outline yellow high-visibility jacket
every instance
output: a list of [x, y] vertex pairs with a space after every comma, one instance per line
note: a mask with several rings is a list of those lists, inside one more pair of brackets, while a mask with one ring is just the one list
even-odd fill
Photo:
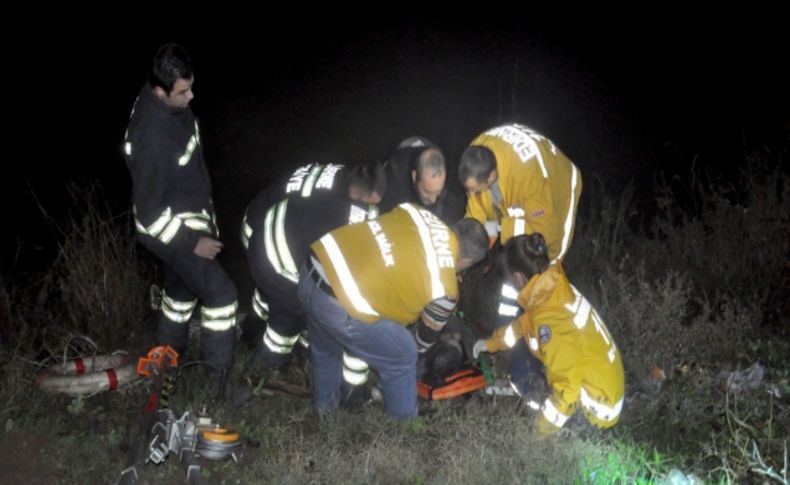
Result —
[[377, 219], [336, 229], [312, 244], [311, 248], [326, 272], [327, 278], [339, 302], [353, 318], [368, 322], [387, 319], [407, 325], [416, 321], [427, 304], [437, 300], [451, 308], [459, 296], [455, 268], [459, 252], [457, 237], [436, 215], [417, 205], [405, 203]]
[[572, 240], [576, 212], [582, 187], [581, 173], [575, 166], [551, 141], [527, 127], [517, 124], [509, 124], [490, 129], [473, 140], [470, 146], [484, 146], [492, 150], [496, 158], [496, 166], [502, 199], [496, 207], [490, 189], [468, 198], [466, 217], [472, 217], [483, 223], [490, 221], [499, 221], [501, 243], [505, 244], [511, 237], [538, 232], [544, 236], [551, 260], [562, 260]]
[[552, 389], [552, 394], [543, 404], [538, 428], [544, 433], [559, 430], [580, 403], [589, 421], [596, 426], [606, 428], [614, 425], [618, 421], [623, 402], [624, 390], [624, 372], [620, 353], [604, 323], [590, 303], [569, 282], [560, 263], [555, 263], [542, 273], [532, 277], [518, 295], [518, 303], [525, 311], [519, 318], [506, 327], [501, 327], [486, 342], [487, 350], [494, 352], [513, 347], [519, 338], [524, 337], [532, 354], [544, 364], [548, 383]]

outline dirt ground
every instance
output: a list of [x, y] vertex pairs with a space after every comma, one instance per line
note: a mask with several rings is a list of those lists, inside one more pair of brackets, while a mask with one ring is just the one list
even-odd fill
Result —
[[53, 436], [46, 434], [36, 434], [25, 432], [11, 432], [0, 437], [0, 481], [10, 484], [33, 484], [58, 483], [61, 475], [50, 459], [54, 451], [52, 447], [55, 442]]

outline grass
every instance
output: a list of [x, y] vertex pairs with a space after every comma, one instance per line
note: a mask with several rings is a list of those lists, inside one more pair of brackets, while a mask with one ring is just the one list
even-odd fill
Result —
[[[788, 176], [775, 161], [749, 160], [737, 184], [727, 184], [712, 177], [682, 186], [661, 183], [653, 215], [646, 217], [636, 211], [631, 187], [612, 199], [600, 184], [587, 183], [572, 249], [565, 264], [572, 281], [598, 309], [622, 351], [627, 375], [627, 396], [621, 423], [610, 432], [568, 431], [553, 439], [539, 439], [533, 434], [530, 411], [516, 399], [481, 395], [425, 405], [420, 419], [404, 424], [390, 422], [377, 402], [357, 413], [339, 412], [322, 420], [314, 413], [308, 400], [260, 392], [242, 407], [215, 399], [199, 368], [184, 371], [171, 402], [177, 413], [206, 406], [218, 421], [241, 432], [244, 442], [241, 464], [205, 461], [203, 473], [209, 483], [659, 483], [666, 479], [714, 483], [787, 483], [787, 444], [790, 425], [790, 265], [790, 204]], [[0, 445], [35, 436], [42, 455], [6, 456], [4, 460], [42, 460], [27, 473], [55, 476], [59, 483], [106, 483], [115, 481], [124, 467], [146, 394], [145, 385], [88, 397], [46, 396], [32, 389], [33, 377], [41, 365], [58, 357], [110, 352], [120, 346], [141, 349], [149, 342], [144, 309], [151, 266], [134, 251], [128, 216], [112, 217], [95, 188], [77, 198], [81, 213], [64, 226], [58, 259], [46, 275], [0, 288], [3, 345], [0, 349]], [[726, 387], [725, 376], [760, 361], [766, 377], [754, 390], [737, 392]], [[142, 478], [149, 483], [182, 482], [184, 474], [172, 456], [164, 466], [145, 465]], [[233, 378], [239, 386], [257, 387], [251, 351], [240, 348]], [[480, 326], [493, 313], [493, 303], [464, 298], [465, 312], [472, 326]], [[490, 295], [498, 285], [474, 272], [463, 283]], [[650, 378], [656, 368], [662, 369], [665, 379]]]

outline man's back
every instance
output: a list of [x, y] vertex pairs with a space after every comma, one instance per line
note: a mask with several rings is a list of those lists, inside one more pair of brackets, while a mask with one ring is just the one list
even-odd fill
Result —
[[383, 318], [406, 324], [414, 322], [427, 304], [442, 297], [458, 298], [455, 262], [459, 249], [456, 235], [431, 212], [412, 204], [404, 204], [389, 213], [366, 223], [342, 227], [326, 235], [311, 246], [326, 270], [328, 279], [342, 304], [352, 317], [365, 321], [373, 321]]
[[[270, 266], [276, 271], [295, 283], [298, 267], [308, 254], [310, 245], [326, 233], [344, 225], [361, 222], [377, 214], [364, 204], [354, 202], [347, 198], [330, 195], [321, 195], [314, 197], [284, 197], [273, 203], [269, 202], [280, 193], [279, 187], [272, 187], [261, 191], [249, 205], [244, 224], [242, 239], [251, 260], [251, 268], [258, 270]], [[287, 259], [290, 278], [283, 273], [285, 269], [282, 259]]]

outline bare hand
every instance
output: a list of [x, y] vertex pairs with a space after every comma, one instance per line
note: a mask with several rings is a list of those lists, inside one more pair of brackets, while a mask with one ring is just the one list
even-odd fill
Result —
[[219, 241], [211, 237], [205, 236], [201, 236], [198, 240], [193, 252], [200, 257], [208, 259], [215, 259], [216, 255], [222, 250], [223, 244]]

